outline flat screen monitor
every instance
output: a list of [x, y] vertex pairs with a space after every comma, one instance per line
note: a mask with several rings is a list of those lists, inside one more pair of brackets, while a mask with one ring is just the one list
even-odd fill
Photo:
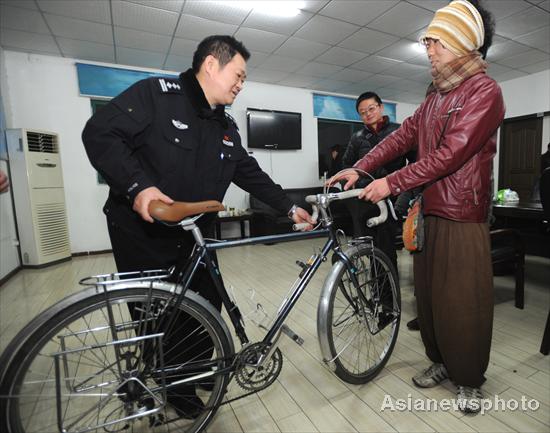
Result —
[[301, 113], [288, 112], [247, 108], [247, 124], [248, 148], [261, 149], [286, 150], [301, 149], [302, 145], [301, 134]]

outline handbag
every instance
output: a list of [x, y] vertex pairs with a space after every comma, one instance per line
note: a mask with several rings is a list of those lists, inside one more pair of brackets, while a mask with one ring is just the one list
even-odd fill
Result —
[[405, 248], [411, 252], [417, 252], [422, 250], [424, 243], [424, 218], [422, 210], [422, 194], [419, 194], [416, 198], [412, 200], [407, 216], [403, 224], [403, 233], [402, 235]]

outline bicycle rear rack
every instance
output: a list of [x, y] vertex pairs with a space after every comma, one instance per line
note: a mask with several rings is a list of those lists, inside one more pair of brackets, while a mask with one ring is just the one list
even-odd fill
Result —
[[83, 278], [79, 282], [80, 285], [89, 286], [106, 286], [120, 283], [151, 281], [161, 281], [166, 279], [173, 274], [173, 268], [168, 270], [164, 269], [130, 272], [121, 272], [106, 274], [91, 276]]
[[[162, 333], [134, 337], [97, 344], [97, 333], [108, 331], [109, 327], [99, 327], [60, 336], [62, 351], [52, 354], [54, 358], [56, 406], [59, 431], [66, 433], [85, 433], [117, 424], [127, 425], [130, 421], [152, 415], [163, 410], [166, 403], [166, 378], [163, 353]], [[120, 364], [130, 361], [116, 357], [120, 350], [129, 347], [141, 346], [141, 351], [145, 350], [145, 345], [156, 344], [159, 353], [158, 362], [159, 380], [153, 384], [156, 390], [161, 389], [160, 395], [152, 390], [139, 376], [139, 371], [126, 369]], [[70, 424], [64, 426], [64, 414], [70, 404], [74, 410], [80, 403], [79, 416], [70, 420]], [[93, 344], [67, 349], [67, 340], [72, 338], [81, 343], [90, 336]], [[141, 395], [140, 401], [130, 404], [124, 397], [130, 390]], [[102, 360], [110, 355], [113, 359], [92, 369], [93, 360]], [[106, 412], [102, 420], [97, 414]], [[94, 420], [94, 425], [90, 425], [90, 420]], [[80, 372], [81, 360], [83, 366]]]

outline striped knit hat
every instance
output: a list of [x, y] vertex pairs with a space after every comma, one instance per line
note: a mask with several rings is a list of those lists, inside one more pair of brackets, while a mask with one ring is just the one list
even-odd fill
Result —
[[465, 0], [454, 0], [446, 6], [436, 11], [435, 15], [426, 32], [419, 40], [424, 43], [429, 38], [441, 41], [444, 46], [457, 56], [462, 56], [467, 54], [480, 48], [483, 44], [485, 34], [482, 17], [478, 11], [472, 4]]

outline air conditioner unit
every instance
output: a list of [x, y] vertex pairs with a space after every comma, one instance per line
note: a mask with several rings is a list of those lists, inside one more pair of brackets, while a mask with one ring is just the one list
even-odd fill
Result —
[[69, 258], [71, 253], [61, 163], [59, 152], [59, 142], [57, 134], [43, 131], [20, 129], [7, 129], [6, 134], [14, 200], [22, 261], [23, 266], [39, 266]]

